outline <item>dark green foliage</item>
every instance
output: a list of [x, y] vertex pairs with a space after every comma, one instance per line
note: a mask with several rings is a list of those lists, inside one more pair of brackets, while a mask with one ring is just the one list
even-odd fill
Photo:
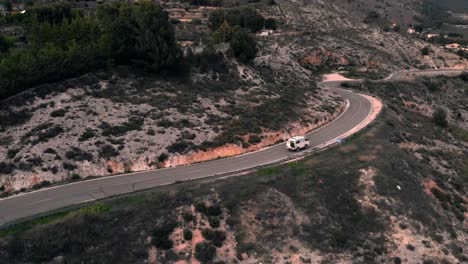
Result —
[[413, 245], [409, 244], [407, 244], [406, 247], [408, 250], [413, 251], [415, 250], [415, 247]]
[[226, 233], [224, 231], [216, 230], [213, 232], [212, 241], [213, 245], [217, 247], [221, 247], [226, 238]]
[[173, 243], [169, 238], [169, 236], [177, 225], [175, 221], [169, 221], [162, 224], [153, 231], [153, 237], [152, 242], [155, 247], [159, 249], [162, 249], [167, 250], [172, 248], [173, 244]]
[[364, 19], [364, 23], [371, 24], [369, 23], [373, 23], [380, 19], [380, 14], [375, 11], [371, 11], [366, 15], [368, 16]]
[[74, 175], [73, 173], [70, 179], [74, 181], [82, 179], [80, 178], [82, 177], [78, 174], [74, 173]]
[[259, 31], [264, 28], [271, 29], [276, 29], [276, 21], [273, 19], [269, 19], [265, 20], [262, 15], [255, 10], [248, 7], [238, 8], [226, 10], [217, 10], [212, 12], [209, 17], [209, 26], [213, 31], [217, 30], [226, 20], [230, 26], [235, 27], [237, 26], [241, 28], [246, 29], [253, 33]]
[[0, 162], [0, 174], [11, 174], [16, 168], [14, 164], [10, 163]]
[[185, 222], [190, 222], [194, 220], [194, 217], [191, 212], [184, 212], [183, 214], [183, 218]]
[[105, 159], [109, 159], [113, 157], [115, 157], [119, 155], [119, 151], [115, 149], [112, 145], [107, 144], [103, 146], [102, 146], [99, 152], [100, 157]]
[[208, 240], [212, 240], [214, 237], [214, 232], [213, 230], [209, 228], [206, 228], [202, 230], [202, 234], [205, 239]]
[[68, 111], [65, 109], [57, 109], [59, 110], [54, 110], [56, 111], [51, 112], [50, 116], [53, 117], [64, 117], [65, 115]]
[[216, 254], [216, 248], [214, 247], [209, 243], [205, 242], [200, 242], [202, 243], [197, 244], [195, 250], [195, 257], [202, 263], [210, 263], [214, 258]]
[[201, 212], [199, 213], [205, 214], [207, 209], [206, 204], [203, 202], [198, 202], [200, 203], [196, 203], [195, 206], [196, 211]]
[[[25, 26], [27, 44], [19, 48], [11, 48], [7, 55], [0, 58], [0, 100], [4, 99], [39, 84], [59, 81], [65, 78], [76, 76], [111, 64], [128, 64], [137, 66], [153, 72], [170, 71], [177, 70], [181, 67], [179, 50], [175, 40], [174, 32], [167, 15], [158, 4], [148, 1], [136, 4], [124, 3], [105, 4], [100, 6], [96, 12], [86, 13], [74, 10], [68, 5], [52, 5], [34, 8], [27, 12]], [[5, 41], [1, 41], [1, 48], [5, 51], [8, 47]]]
[[112, 126], [105, 122], [100, 125], [100, 128], [103, 130], [102, 135], [105, 136], [122, 136], [126, 134], [127, 132], [135, 130], [141, 130], [142, 127], [144, 122], [144, 119], [140, 117], [135, 116], [131, 116], [128, 120], [128, 121], [120, 125]]
[[257, 135], [253, 135], [249, 137], [249, 144], [257, 144], [261, 142], [261, 138]]
[[193, 236], [192, 231], [188, 229], [184, 229], [183, 236], [184, 236], [184, 240], [188, 240], [187, 241], [191, 240]]
[[173, 153], [184, 153], [184, 152], [189, 146], [189, 144], [187, 142], [183, 141], [178, 141], [167, 147], [168, 152]]
[[53, 125], [52, 123], [44, 123], [32, 129], [22, 137], [22, 141], [26, 142], [30, 141], [33, 145], [37, 144], [41, 142], [47, 142], [48, 140], [57, 136], [64, 132], [64, 130], [61, 126], [57, 125]]
[[83, 132], [83, 133], [78, 140], [82, 142], [83, 141], [85, 141], [94, 137], [95, 136], [95, 132], [93, 130], [89, 129], [87, 129], [87, 130]]
[[212, 228], [218, 228], [220, 225], [220, 220], [218, 218], [214, 217], [210, 217], [209, 219], [209, 223]]
[[158, 162], [162, 163], [163, 162], [167, 160], [168, 159], [168, 155], [166, 153], [162, 153], [158, 158]]
[[66, 170], [71, 171], [77, 168], [77, 166], [74, 166], [76, 165], [70, 163], [64, 162], [63, 164], [63, 168]]
[[68, 159], [76, 161], [92, 161], [93, 159], [93, 155], [80, 149], [76, 147], [72, 147], [71, 150], [67, 151], [65, 155], [67, 159]]
[[7, 52], [13, 44], [11, 40], [4, 36], [0, 34], [0, 55]]
[[235, 57], [240, 61], [245, 63], [250, 61], [254, 59], [256, 55], [257, 51], [257, 44], [255, 39], [248, 33], [244, 31], [239, 31], [234, 33], [230, 42], [230, 47]]
[[16, 154], [21, 150], [18, 149], [9, 149], [7, 153], [7, 156], [10, 160], [11, 159], [15, 158]]
[[425, 46], [421, 51], [421, 54], [424, 56], [429, 55], [430, 51], [430, 47], [429, 46]]
[[440, 28], [444, 23], [449, 22], [450, 17], [449, 14], [445, 8], [441, 7], [440, 2], [444, 2], [442, 1], [437, 1], [437, 3], [434, 1], [425, 0], [423, 3], [422, 7], [422, 11], [423, 17], [421, 20], [422, 23], [424, 28]]
[[218, 205], [215, 205], [207, 207], [206, 214], [206, 215], [211, 216], [217, 216], [221, 215], [222, 211], [221, 207]]
[[436, 108], [433, 114], [433, 122], [437, 125], [443, 127], [448, 127], [447, 114], [445, 110], [441, 108]]
[[48, 148], [44, 150], [44, 153], [51, 154], [57, 154], [56, 150], [55, 150], [51, 148]]

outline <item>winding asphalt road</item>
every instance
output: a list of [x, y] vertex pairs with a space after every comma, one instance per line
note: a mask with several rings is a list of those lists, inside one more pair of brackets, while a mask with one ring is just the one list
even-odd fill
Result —
[[[264, 165], [277, 163], [296, 158], [302, 153], [288, 152], [283, 144], [280, 144], [258, 151], [238, 156], [185, 166], [113, 176], [62, 185], [0, 199], [0, 226], [23, 219], [42, 214], [62, 208], [123, 194], [170, 184], [177, 182], [204, 178], [212, 176], [233, 174], [237, 172], [247, 170]], [[371, 102], [360, 94], [338, 88], [341, 82], [327, 82], [324, 86], [348, 100], [349, 106], [340, 116], [330, 123], [306, 135], [310, 141], [310, 150], [321, 146], [325, 143], [333, 140], [354, 128], [367, 118], [373, 108]]]

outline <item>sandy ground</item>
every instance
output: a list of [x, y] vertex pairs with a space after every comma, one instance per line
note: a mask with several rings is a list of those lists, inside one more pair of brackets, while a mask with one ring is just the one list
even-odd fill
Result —
[[358, 80], [352, 79], [347, 78], [342, 75], [338, 73], [332, 73], [330, 74], [323, 75], [323, 80], [324, 82], [335, 81], [356, 81]]

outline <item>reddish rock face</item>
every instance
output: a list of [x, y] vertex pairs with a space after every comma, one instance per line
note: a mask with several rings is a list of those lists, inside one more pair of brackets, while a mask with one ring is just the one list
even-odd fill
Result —
[[345, 57], [347, 56], [343, 56], [338, 53], [333, 51], [324, 50], [315, 50], [310, 52], [306, 52], [304, 55], [303, 63], [308, 64], [315, 66], [345, 66], [349, 65], [349, 60]]

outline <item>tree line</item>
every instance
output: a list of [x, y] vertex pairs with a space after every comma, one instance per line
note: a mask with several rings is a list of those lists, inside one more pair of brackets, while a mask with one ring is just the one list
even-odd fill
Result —
[[181, 53], [176, 42], [173, 25], [169, 22], [168, 16], [159, 5], [152, 2], [141, 2], [137, 4], [119, 3], [100, 5], [97, 10], [92, 12], [85, 12], [72, 9], [69, 5], [61, 4], [31, 8], [20, 21], [25, 30], [25, 43], [19, 47], [14, 48], [6, 37], [0, 35], [0, 101], [21, 92], [32, 86], [49, 82], [53, 82], [87, 73], [93, 70], [111, 65], [134, 65], [153, 72], [174, 71], [181, 67]]

